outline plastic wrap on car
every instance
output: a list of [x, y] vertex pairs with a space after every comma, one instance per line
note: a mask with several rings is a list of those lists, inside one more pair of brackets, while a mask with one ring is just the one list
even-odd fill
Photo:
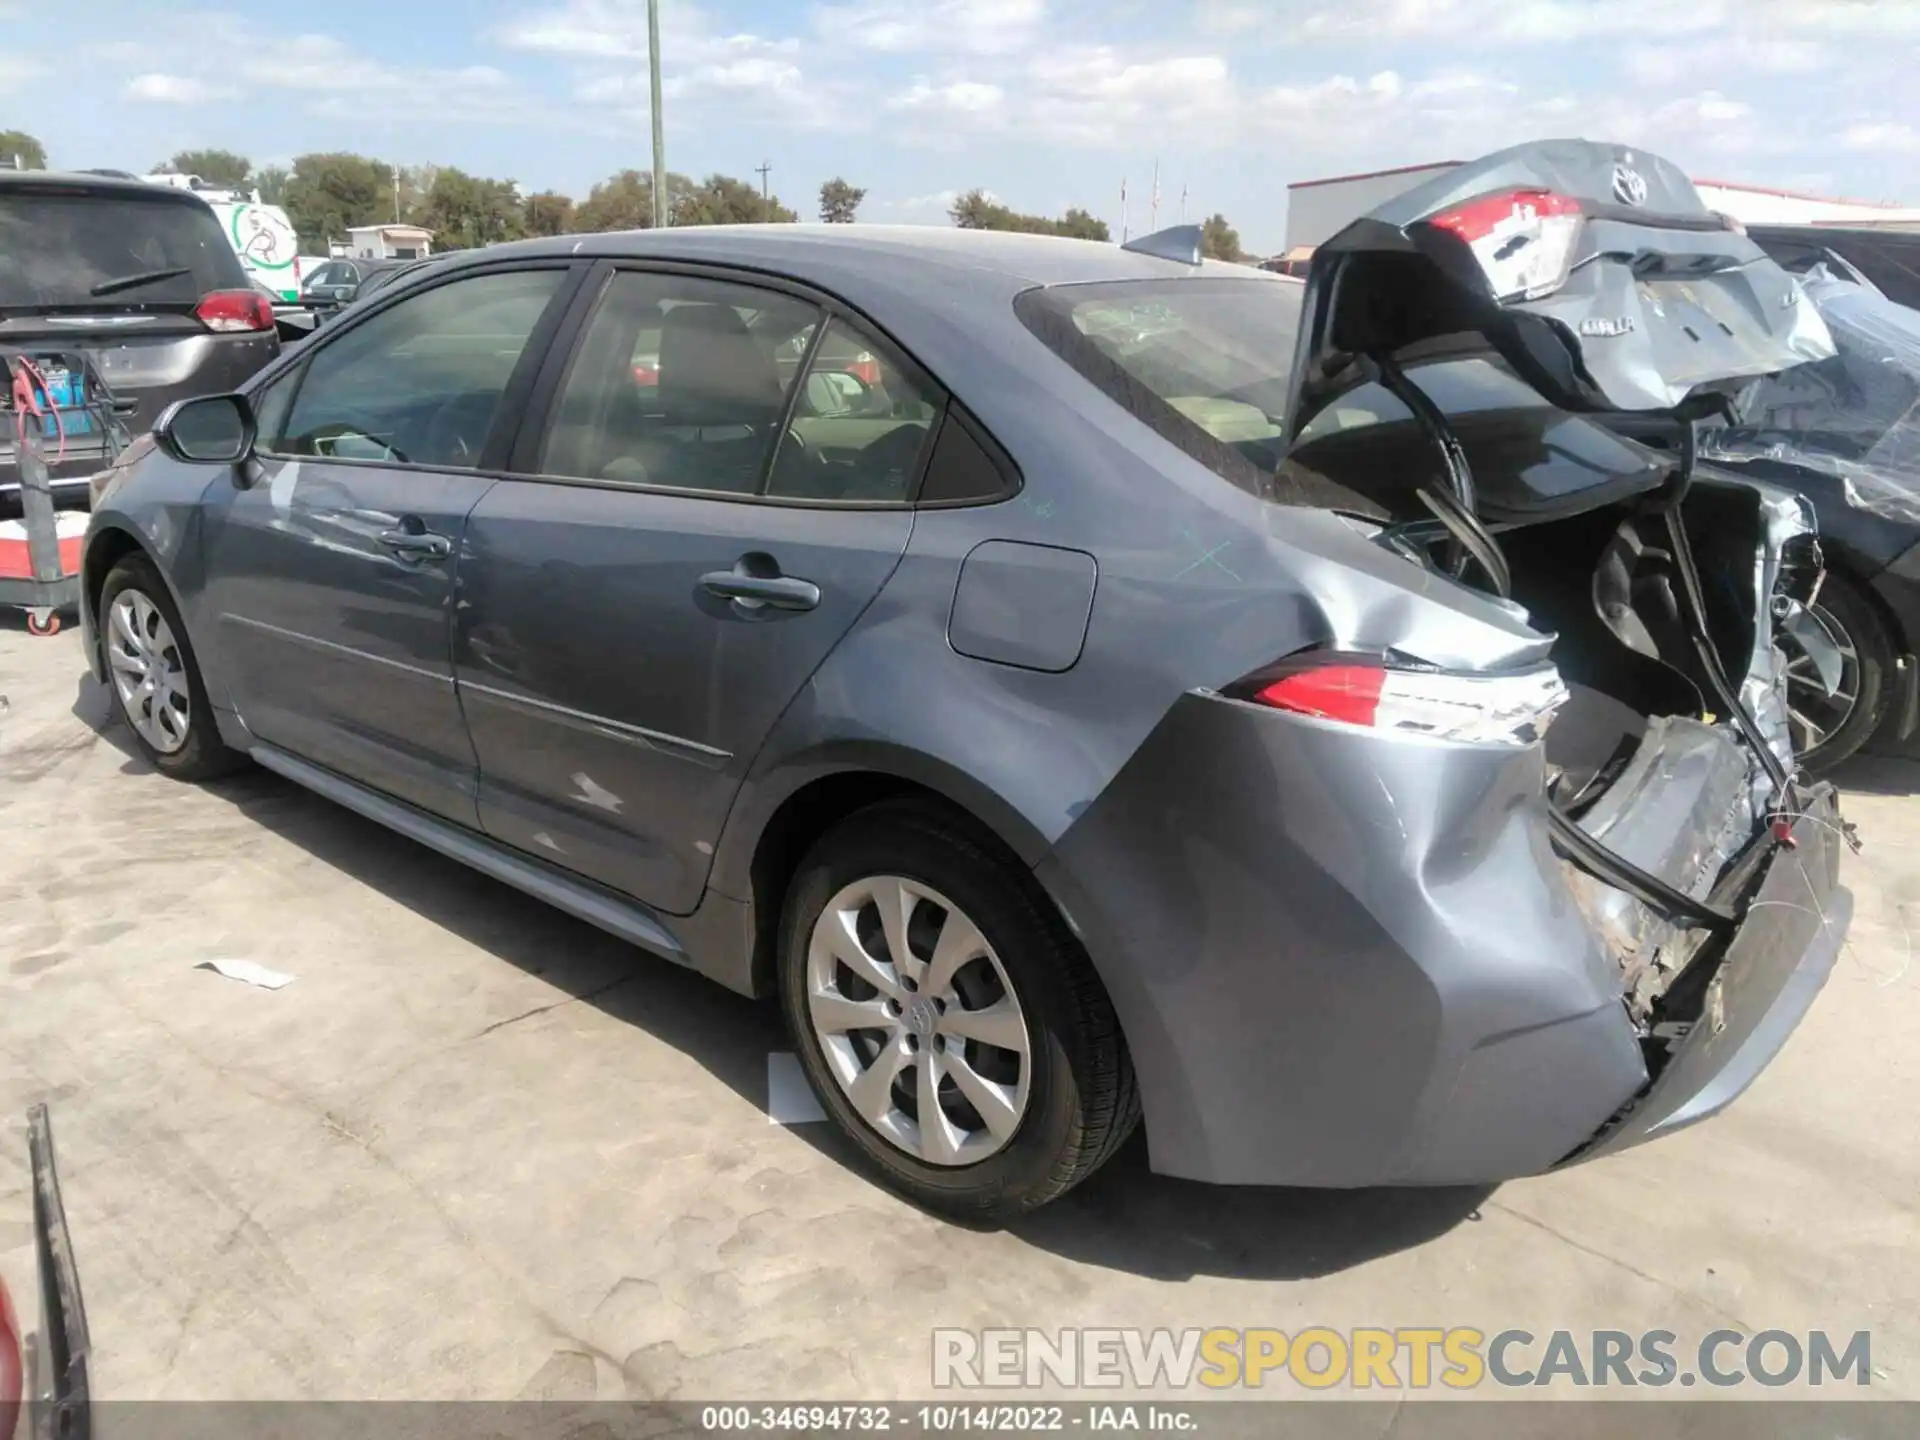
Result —
[[1742, 397], [1735, 423], [1701, 432], [1703, 459], [1797, 466], [1838, 477], [1851, 505], [1905, 523], [1920, 524], [1920, 312], [1891, 302], [1870, 287], [1836, 277], [1822, 265], [1806, 276], [1805, 291], [1826, 322], [1838, 351], [1832, 358], [1808, 363], [1756, 383]]

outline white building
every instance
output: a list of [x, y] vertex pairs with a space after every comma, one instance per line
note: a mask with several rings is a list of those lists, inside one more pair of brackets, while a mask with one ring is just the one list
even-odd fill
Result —
[[1748, 224], [1805, 224], [1920, 231], [1920, 209], [1890, 203], [1836, 199], [1798, 192], [1727, 181], [1695, 179], [1695, 186], [1707, 206]]
[[[1699, 179], [1694, 182], [1705, 204], [1746, 224], [1824, 224], [1920, 231], [1920, 209], [1889, 203], [1837, 199], [1730, 181]], [[1449, 161], [1296, 183], [1288, 187], [1287, 247], [1290, 254], [1322, 243], [1345, 226], [1393, 197], [1462, 163]]]
[[348, 227], [346, 258], [410, 259], [421, 258], [431, 253], [431, 232], [417, 226], [394, 224]]
[[1384, 202], [1428, 180], [1458, 167], [1463, 162], [1446, 161], [1289, 184], [1286, 239], [1286, 251], [1308, 250], [1325, 242], [1340, 230]]

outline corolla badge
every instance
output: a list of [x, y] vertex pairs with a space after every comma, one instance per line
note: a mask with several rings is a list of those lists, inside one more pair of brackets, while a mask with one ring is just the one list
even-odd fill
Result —
[[1639, 206], [1645, 204], [1648, 194], [1647, 180], [1636, 169], [1624, 163], [1619, 163], [1613, 168], [1612, 189], [1614, 197], [1624, 205]]

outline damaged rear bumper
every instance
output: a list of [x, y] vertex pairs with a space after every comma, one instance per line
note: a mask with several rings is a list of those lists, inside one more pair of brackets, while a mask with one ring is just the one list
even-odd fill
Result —
[[1822, 786], [1791, 832], [1794, 845], [1775, 850], [1707, 988], [1701, 1016], [1678, 1042], [1654, 1082], [1594, 1139], [1570, 1156], [1570, 1163], [1614, 1153], [1705, 1119], [1735, 1100], [1781, 1050], [1825, 983], [1842, 948], [1852, 913], [1852, 895], [1837, 882], [1842, 839], [1833, 788]]
[[1677, 1046], [1642, 1038], [1624, 1000], [1623, 968], [1581, 907], [1550, 844], [1541, 747], [1445, 744], [1288, 715], [1198, 692], [1185, 696], [1035, 870], [1085, 944], [1116, 1007], [1140, 1080], [1152, 1168], [1161, 1173], [1217, 1183], [1341, 1187], [1499, 1182], [1630, 1145], [1705, 1116], [1734, 1098], [1782, 1045], [1832, 965], [1851, 907], [1839, 885], [1833, 793], [1821, 789], [1793, 837], [1726, 903], [1743, 921], [1718, 950], [1717, 1009]]

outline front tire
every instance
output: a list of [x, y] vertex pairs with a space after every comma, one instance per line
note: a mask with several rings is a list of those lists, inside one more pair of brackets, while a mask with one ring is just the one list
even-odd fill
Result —
[[854, 1140], [884, 1183], [925, 1207], [967, 1220], [1006, 1220], [1044, 1205], [1096, 1171], [1129, 1136], [1140, 1117], [1137, 1086], [1116, 1017], [1090, 962], [1024, 868], [950, 814], [919, 803], [890, 802], [851, 815], [818, 840], [792, 880], [783, 917], [779, 961], [781, 1002], [804, 1069], [827, 1114]]
[[170, 592], [151, 561], [142, 555], [131, 555], [116, 563], [103, 585], [98, 608], [100, 641], [107, 664], [109, 689], [141, 752], [158, 771], [184, 781], [204, 781], [234, 771], [245, 759], [221, 741], [203, 678], [182, 620]]

